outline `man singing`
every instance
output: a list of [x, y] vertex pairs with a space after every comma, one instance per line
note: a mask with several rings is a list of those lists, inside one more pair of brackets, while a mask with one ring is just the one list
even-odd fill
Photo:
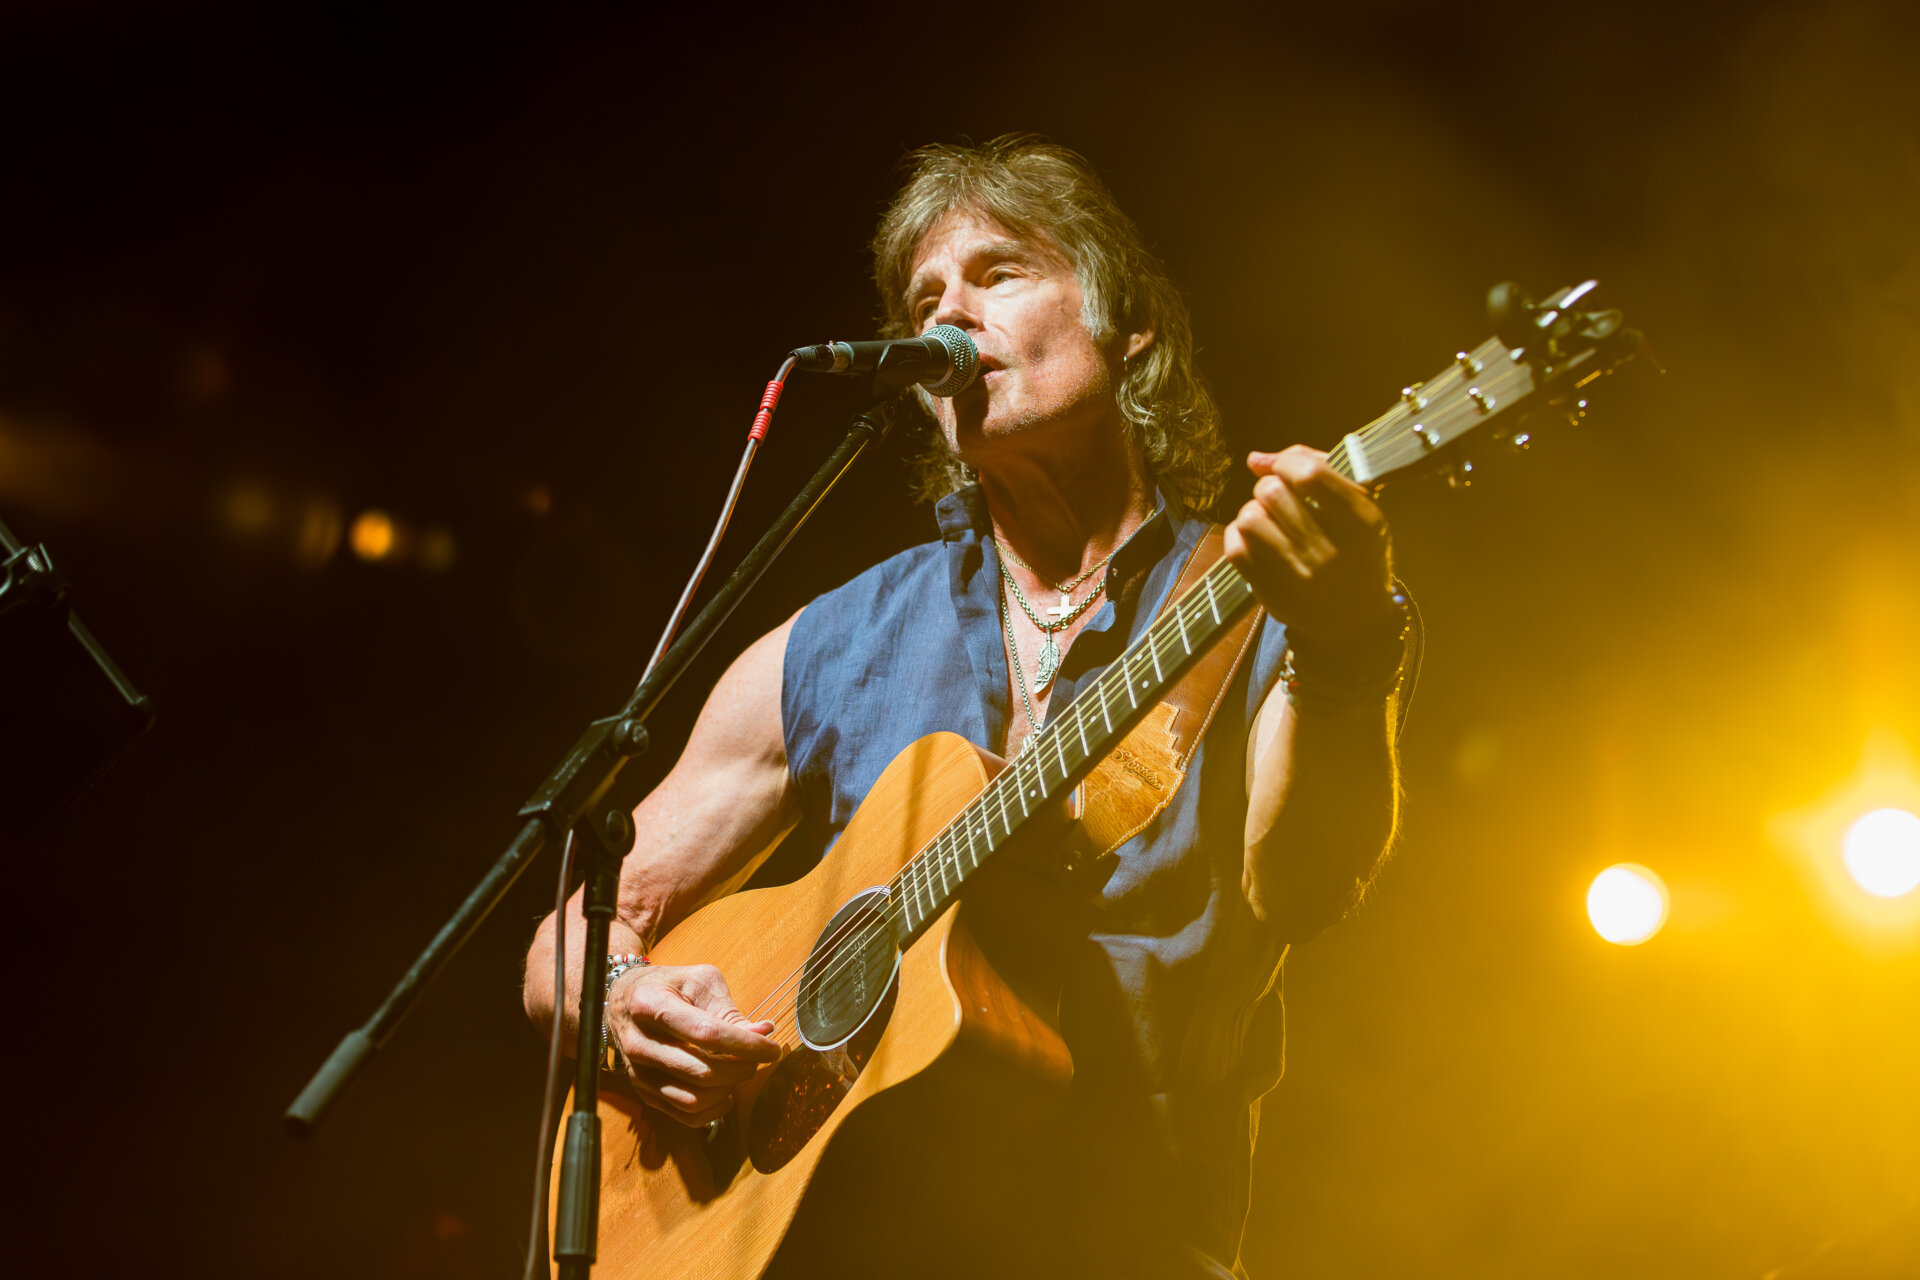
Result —
[[[957, 325], [978, 345], [981, 377], [950, 400], [921, 396], [934, 421], [914, 482], [936, 504], [939, 538], [877, 564], [751, 645], [714, 688], [679, 762], [635, 812], [639, 839], [624, 865], [612, 950], [638, 954], [702, 903], [738, 887], [773, 847], [803, 822], [830, 844], [888, 761], [923, 734], [949, 730], [1009, 759], [1148, 628], [1200, 539], [1231, 472], [1211, 398], [1193, 371], [1190, 317], [1167, 274], [1083, 158], [1035, 139], [1005, 138], [985, 145], [923, 149], [872, 242], [887, 337]], [[1314, 936], [1354, 906], [1391, 845], [1398, 806], [1393, 737], [1405, 621], [1391, 575], [1386, 521], [1368, 493], [1299, 445], [1247, 457], [1252, 493], [1225, 530], [1224, 554], [1247, 578], [1267, 615], [1167, 807], [1119, 848], [1058, 1011], [1074, 1060], [1073, 1108], [1090, 1156], [1063, 1190], [1057, 1238], [994, 1241], [1003, 1274], [1236, 1275], [1259, 1098], [1280, 1076], [1279, 966], [1288, 945]], [[607, 1023], [635, 1090], [665, 1118], [696, 1126], [725, 1114], [737, 1085], [778, 1056], [769, 1024], [749, 1022], [715, 968], [634, 965], [612, 983]], [[925, 1275], [989, 1249], [956, 1224], [928, 1215], [938, 1246], [883, 1273]], [[536, 1024], [552, 1019], [553, 920], [546, 920], [529, 952], [525, 1004]], [[576, 894], [571, 909], [568, 1014], [577, 999], [584, 927]]]

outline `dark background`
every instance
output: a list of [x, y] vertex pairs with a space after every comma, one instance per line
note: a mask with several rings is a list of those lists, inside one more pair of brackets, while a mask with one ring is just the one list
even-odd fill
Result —
[[[0, 11], [0, 517], [55, 551], [103, 642], [160, 708], [159, 726], [51, 837], [7, 835], [14, 1260], [82, 1275], [508, 1277], [518, 1267], [542, 1054], [519, 1013], [519, 960], [552, 886], [546, 861], [517, 889], [312, 1145], [283, 1138], [278, 1113], [345, 1029], [359, 1022], [510, 836], [515, 808], [584, 723], [624, 697], [710, 524], [762, 385], [787, 346], [872, 331], [863, 242], [910, 146], [1030, 128], [1085, 151], [1186, 287], [1235, 447], [1329, 444], [1485, 334], [1484, 289], [1510, 276], [1543, 291], [1593, 275], [1654, 341], [1670, 371], [1613, 378], [1587, 425], [1553, 432], [1464, 492], [1404, 486], [1387, 503], [1431, 636], [1408, 738], [1405, 839], [1367, 909], [1290, 960], [1288, 1077], [1267, 1102], [1245, 1256], [1255, 1276], [1752, 1277], [1820, 1255], [1832, 1275], [1910, 1275], [1920, 1171], [1920, 921], [1898, 903], [1875, 914], [1833, 874], [1836, 823], [1918, 791], [1920, 581], [1920, 29], [1906, 4], [1430, 5], [1374, 0], [1337, 6], [673, 9], [474, 5], [443, 19], [326, 5], [13, 4]], [[829, 504], [654, 724], [669, 748], [728, 657], [813, 595], [932, 530], [905, 498], [897, 453], [868, 463]], [[851, 389], [795, 383], [721, 559], [730, 564], [839, 435]], [[1604, 944], [1583, 918], [1586, 882], [1620, 859], [1655, 866], [1674, 893], [1667, 931], [1637, 949]], [[362, 563], [340, 534], [367, 507], [392, 513], [400, 554]], [[671, 763], [666, 749], [628, 772], [635, 789]]]

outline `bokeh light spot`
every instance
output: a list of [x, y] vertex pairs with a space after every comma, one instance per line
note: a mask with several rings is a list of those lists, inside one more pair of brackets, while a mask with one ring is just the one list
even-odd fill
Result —
[[457, 544], [451, 532], [443, 527], [434, 526], [427, 529], [421, 537], [418, 546], [418, 560], [421, 567], [430, 572], [442, 572], [451, 567], [457, 557]]
[[341, 510], [332, 500], [319, 498], [308, 503], [301, 521], [295, 549], [296, 558], [302, 563], [314, 567], [322, 566], [331, 559], [339, 545], [343, 524]]
[[395, 542], [395, 529], [392, 519], [384, 512], [373, 508], [361, 513], [352, 524], [349, 535], [349, 543], [355, 555], [364, 560], [373, 561], [384, 559], [392, 552]]
[[1621, 863], [1607, 868], [1594, 879], [1587, 895], [1588, 916], [1595, 929], [1604, 940], [1621, 945], [1635, 945], [1646, 941], [1658, 933], [1667, 918], [1669, 902], [1668, 892], [1662, 879], [1647, 867], [1632, 863]]
[[247, 534], [256, 534], [267, 528], [274, 519], [274, 504], [268, 493], [257, 485], [243, 483], [233, 487], [228, 493], [223, 504], [223, 513], [227, 523], [235, 531]]
[[1843, 859], [1850, 874], [1858, 885], [1869, 893], [1882, 898], [1899, 898], [1920, 887], [1920, 816], [1899, 808], [1883, 808], [1868, 813], [1855, 821], [1846, 832], [1843, 842]]

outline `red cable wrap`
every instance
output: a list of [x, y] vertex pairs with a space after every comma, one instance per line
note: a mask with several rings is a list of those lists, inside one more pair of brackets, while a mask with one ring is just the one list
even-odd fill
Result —
[[749, 439], [758, 442], [764, 442], [774, 413], [784, 388], [784, 382], [777, 378], [769, 382], [763, 396], [760, 408], [749, 434]]

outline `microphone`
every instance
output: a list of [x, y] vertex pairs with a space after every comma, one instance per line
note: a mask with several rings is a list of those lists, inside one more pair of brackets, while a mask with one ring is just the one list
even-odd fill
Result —
[[918, 338], [829, 343], [795, 349], [791, 354], [798, 369], [814, 372], [849, 374], [876, 373], [878, 383], [900, 387], [918, 383], [935, 396], [950, 397], [969, 387], [977, 376], [978, 350], [966, 332], [952, 325], [937, 325]]

